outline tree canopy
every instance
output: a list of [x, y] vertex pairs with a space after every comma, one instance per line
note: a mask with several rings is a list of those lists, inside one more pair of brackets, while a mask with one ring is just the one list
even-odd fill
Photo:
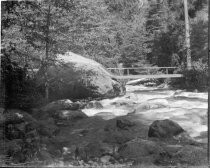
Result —
[[[2, 38], [1, 45], [2, 56], [15, 62], [19, 65], [28, 69], [41, 69], [45, 80], [45, 97], [48, 97], [48, 88], [51, 81], [48, 76], [47, 71], [48, 67], [53, 64], [57, 54], [62, 54], [68, 51], [93, 59], [107, 67], [117, 67], [121, 62], [125, 67], [138, 66], [167, 66], [186, 67], [186, 57], [187, 51], [185, 40], [185, 27], [184, 6], [183, 1], [177, 0], [64, 0], [60, 1], [54, 0], [38, 0], [34, 1], [3, 1], [1, 9], [2, 16], [1, 33]], [[190, 28], [190, 43], [192, 62], [197, 67], [206, 67], [208, 42], [207, 35], [208, 26], [207, 7], [207, 0], [188, 0], [188, 9]]]
[[[51, 0], [40, 0], [38, 1], [6, 1], [2, 2], [2, 52], [9, 52], [10, 57], [23, 65], [27, 64], [35, 68], [39, 67], [44, 60], [48, 62], [54, 59], [56, 54], [71, 51], [93, 59], [101, 63], [107, 67], [116, 67], [118, 63], [122, 63], [126, 66], [136, 65], [141, 66], [147, 62], [152, 65], [165, 66], [169, 66], [185, 64], [186, 58], [184, 18], [183, 2], [179, 0], [171, 1], [173, 0], [130, 0], [65, 0], [61, 1]], [[191, 48], [193, 61], [201, 59], [206, 62], [207, 40], [206, 32], [207, 30], [207, 17], [206, 0], [193, 0], [188, 2], [189, 7]]]

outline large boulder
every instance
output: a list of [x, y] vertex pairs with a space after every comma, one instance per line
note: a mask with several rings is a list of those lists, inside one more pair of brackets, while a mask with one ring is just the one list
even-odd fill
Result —
[[180, 145], [166, 145], [162, 146], [166, 152], [165, 151], [165, 155], [160, 155], [160, 157], [156, 160], [155, 164], [160, 165], [171, 165], [169, 166], [176, 165], [185, 165], [188, 167], [198, 167], [196, 166], [201, 167], [205, 165], [207, 165], [207, 151], [206, 147], [190, 145], [184, 145], [186, 146]]
[[207, 165], [207, 149], [201, 147], [189, 145], [186, 145], [180, 150], [174, 154], [172, 160], [176, 163], [178, 162], [183, 165], [194, 165], [196, 166]]
[[134, 161], [135, 164], [144, 163], [148, 163], [150, 164], [155, 162], [164, 151], [162, 147], [156, 143], [157, 142], [142, 139], [136, 138], [124, 144], [120, 147], [118, 151], [120, 156], [124, 158], [124, 159], [128, 159]]
[[55, 124], [53, 118], [48, 118], [43, 120], [39, 119], [38, 120], [28, 113], [24, 111], [16, 109], [10, 109], [5, 113], [0, 116], [0, 128], [1, 126], [3, 127], [0, 132], [1, 134], [1, 131], [4, 137], [5, 138], [9, 140], [18, 139], [23, 139], [28, 137], [28, 135], [35, 131], [36, 132], [40, 135], [45, 136], [52, 136], [58, 129]]
[[184, 130], [180, 125], [173, 121], [168, 119], [164, 119], [166, 120], [157, 120], [152, 123], [149, 128], [148, 136], [150, 137], [163, 138], [171, 138], [175, 136], [179, 135], [179, 134], [184, 132]]
[[29, 122], [29, 121], [31, 122], [35, 122], [34, 118], [31, 115], [24, 111], [17, 109], [10, 109], [8, 110], [3, 114], [0, 115], [0, 127], [10, 124], [19, 124], [26, 121]]
[[[110, 74], [103, 66], [95, 61], [70, 52], [65, 53], [67, 54], [57, 56], [56, 65], [48, 67], [48, 74], [50, 79], [54, 79], [55, 82], [51, 83], [50, 94], [50, 99], [60, 99], [69, 98], [78, 99], [92, 97], [94, 98], [99, 97], [114, 97], [119, 95], [125, 91], [124, 87], [115, 79]], [[44, 74], [41, 69], [39, 74]], [[44, 79], [39, 81], [44, 84]]]
[[38, 125], [37, 130], [40, 136], [41, 135], [42, 137], [46, 136], [44, 137], [51, 137], [55, 135], [60, 131], [58, 127], [57, 127], [55, 122], [53, 118], [49, 118], [44, 120], [39, 120], [39, 124]]
[[90, 109], [90, 108], [101, 109], [103, 108], [102, 104], [98, 101], [92, 101], [88, 103], [85, 107], [85, 108]]
[[131, 127], [135, 125], [136, 124], [126, 119], [118, 119], [117, 118], [116, 123], [117, 128], [126, 130], [130, 129], [128, 128]]
[[117, 117], [115, 116], [117, 115], [112, 114], [114, 113], [108, 112], [101, 112], [94, 115], [95, 116], [99, 117], [105, 120], [109, 120]]
[[54, 101], [41, 108], [41, 109], [43, 112], [47, 112], [59, 110], [77, 110], [79, 108], [79, 104], [75, 103], [74, 104], [71, 100], [67, 99], [62, 99], [64, 100], [60, 100]]
[[60, 120], [65, 120], [74, 121], [79, 119], [88, 118], [88, 116], [80, 110], [59, 110], [57, 111], [53, 114], [53, 116], [54, 118]]
[[100, 158], [102, 156], [106, 154], [112, 155], [114, 151], [113, 150], [113, 146], [111, 146], [105, 143], [99, 142], [91, 142], [86, 145], [82, 147], [77, 147], [75, 151], [75, 157], [86, 161], [89, 160], [96, 158]]
[[111, 144], [118, 145], [120, 145], [129, 141], [137, 136], [134, 132], [135, 128], [135, 123], [134, 123], [131, 121], [124, 118], [118, 118], [111, 121], [104, 127], [104, 131], [106, 132], [104, 140], [104, 142]]
[[163, 108], [167, 107], [169, 103], [168, 102], [167, 100], [163, 99], [151, 99], [153, 100], [149, 100], [145, 102], [143, 102], [135, 107], [135, 112], [138, 113], [146, 110], [153, 109]]

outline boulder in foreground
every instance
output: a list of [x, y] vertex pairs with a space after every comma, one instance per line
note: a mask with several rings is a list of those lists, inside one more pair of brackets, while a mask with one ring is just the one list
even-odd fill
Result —
[[54, 118], [60, 120], [65, 120], [74, 121], [79, 119], [88, 118], [88, 116], [86, 114], [79, 110], [60, 110], [56, 111], [53, 115]]
[[181, 133], [184, 132], [184, 129], [179, 125], [175, 122], [171, 120], [167, 119], [163, 120], [157, 120], [152, 123], [149, 128], [148, 136], [150, 137], [163, 138], [173, 138], [171, 137], [176, 136]]
[[161, 153], [164, 153], [164, 151], [161, 146], [160, 146], [156, 143], [152, 141], [140, 139], [136, 138], [128, 142], [120, 147], [118, 152], [121, 157], [134, 161], [135, 164], [144, 163], [154, 163], [156, 159], [158, 159]]
[[72, 100], [66, 99], [62, 99], [64, 100], [60, 100], [54, 101], [41, 108], [42, 111], [44, 112], [48, 112], [58, 110], [76, 110], [80, 107], [76, 107], [79, 106], [71, 101]]

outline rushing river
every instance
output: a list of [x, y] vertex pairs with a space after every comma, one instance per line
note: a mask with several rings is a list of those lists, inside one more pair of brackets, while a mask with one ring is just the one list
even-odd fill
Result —
[[199, 141], [206, 143], [207, 141], [207, 122], [208, 94], [204, 93], [188, 92], [180, 90], [176, 90], [160, 89], [156, 87], [135, 86], [127, 85], [126, 88], [126, 95], [112, 99], [105, 99], [100, 101], [104, 108], [98, 109], [94, 108], [82, 110], [89, 116], [92, 116], [100, 114], [111, 114], [114, 116], [122, 116], [131, 113], [139, 114], [141, 116], [141, 120], [149, 125], [155, 120], [170, 119], [177, 122], [180, 125], [193, 137]]

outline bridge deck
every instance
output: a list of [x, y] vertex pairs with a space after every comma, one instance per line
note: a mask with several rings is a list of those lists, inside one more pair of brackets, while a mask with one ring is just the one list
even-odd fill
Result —
[[149, 78], [157, 78], [155, 79], [160, 78], [179, 78], [184, 76], [181, 74], [158, 74], [156, 75], [128, 75], [122, 76], [112, 75], [114, 78], [119, 79], [134, 79]]

